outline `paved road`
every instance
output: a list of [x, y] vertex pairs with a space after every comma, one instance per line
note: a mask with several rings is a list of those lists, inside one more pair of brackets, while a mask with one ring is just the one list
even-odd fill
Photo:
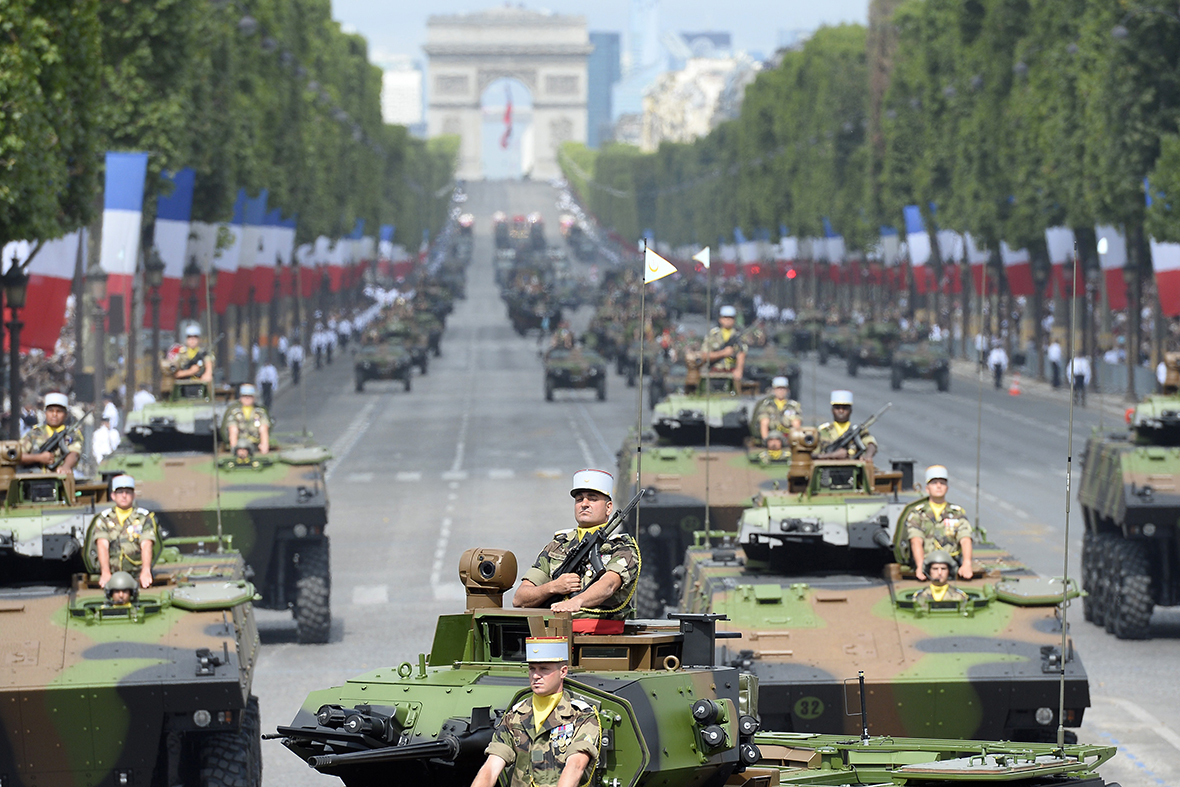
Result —
[[[455, 573], [460, 554], [469, 546], [505, 546], [526, 564], [553, 530], [567, 526], [571, 513], [566, 484], [572, 471], [589, 466], [614, 468], [614, 453], [636, 418], [636, 394], [612, 373], [606, 402], [596, 402], [591, 392], [559, 392], [557, 403], [544, 403], [536, 341], [515, 336], [492, 281], [490, 213], [542, 211], [552, 240], [558, 232], [553, 190], [543, 184], [475, 183], [466, 207], [477, 216], [477, 238], [467, 294], [449, 320], [442, 353], [407, 394], [395, 383], [372, 384], [356, 395], [345, 360], [307, 377], [305, 390], [285, 390], [275, 408], [285, 428], [305, 422], [335, 453], [330, 472], [334, 624], [331, 644], [296, 646], [288, 614], [262, 612], [263, 652], [254, 687], [262, 702], [264, 731], [289, 721], [309, 691], [340, 683], [360, 672], [409, 660], [428, 649], [436, 615], [457, 610], [463, 594]], [[1040, 572], [1061, 574], [1063, 557], [1067, 415], [1061, 403], [1034, 396], [1013, 397], [986, 387], [982, 397], [981, 486], [978, 517], [993, 539], [1009, 547]], [[1170, 610], [1153, 618], [1154, 640], [1132, 643], [1116, 641], [1082, 620], [1079, 604], [1071, 609], [1071, 630], [1091, 677], [1094, 704], [1080, 733], [1083, 740], [1119, 744], [1124, 752], [1103, 774], [1124, 785], [1180, 784], [1180, 726], [1164, 708], [1176, 705], [1180, 616]], [[847, 386], [856, 393], [858, 416], [888, 400], [895, 405], [874, 431], [886, 456], [912, 456], [921, 467], [937, 461], [950, 467], [953, 498], [974, 513], [978, 399], [974, 380], [955, 379], [951, 394], [936, 394], [931, 383], [909, 382], [903, 392], [890, 392], [886, 373], [867, 369], [851, 380], [836, 360], [829, 367], [804, 366], [805, 389], [797, 394], [808, 412], [825, 411], [828, 390]], [[266, 783], [291, 785], [338, 784], [337, 780], [315, 774], [275, 741], [264, 744]], [[1075, 412], [1075, 456], [1099, 417], [1095, 411]], [[1071, 517], [1070, 572], [1080, 567], [1080, 517]]]

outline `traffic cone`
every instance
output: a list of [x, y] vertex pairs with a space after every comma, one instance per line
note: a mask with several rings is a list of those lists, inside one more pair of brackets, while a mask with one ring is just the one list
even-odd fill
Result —
[[1020, 385], [1020, 374], [1018, 371], [1013, 373], [1011, 386], [1007, 392], [1012, 396], [1018, 396], [1022, 393]]

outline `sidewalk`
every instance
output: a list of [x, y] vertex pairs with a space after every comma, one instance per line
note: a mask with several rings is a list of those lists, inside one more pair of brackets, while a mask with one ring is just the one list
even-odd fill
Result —
[[[1065, 384], [1054, 390], [1049, 382], [1037, 380], [1034, 376], [1021, 373], [1020, 378], [1021, 395], [1059, 402], [1065, 407], [1069, 402], [1070, 390]], [[1096, 412], [1100, 406], [1106, 415], [1117, 418], [1121, 423], [1125, 416], [1126, 409], [1133, 404], [1127, 402], [1123, 393], [1101, 395], [1091, 387], [1086, 393], [1087, 404], [1085, 409]], [[955, 358], [952, 362], [952, 375], [958, 381], [958, 391], [974, 390], [978, 384], [978, 365], [972, 361]], [[1003, 375], [1003, 391], [1007, 392], [1012, 385], [1015, 373], [1010, 370]], [[987, 388], [994, 388], [993, 373], [988, 369], [984, 374], [983, 385]]]

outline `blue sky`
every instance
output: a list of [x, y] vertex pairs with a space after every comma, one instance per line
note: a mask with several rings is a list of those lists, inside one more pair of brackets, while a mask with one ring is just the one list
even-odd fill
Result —
[[[832, 25], [844, 22], [867, 23], [868, 0], [825, 0], [821, 2], [746, 0], [723, 2], [716, 0], [663, 0], [661, 7], [661, 26], [664, 30], [679, 31], [721, 30], [731, 32], [736, 47], [769, 55], [777, 45], [780, 31], [810, 30], [825, 24]], [[333, 16], [350, 29], [355, 29], [369, 40], [372, 60], [379, 64], [385, 55], [405, 55], [424, 60], [421, 45], [425, 42], [427, 13], [441, 14], [483, 10], [499, 4], [494, 2], [479, 3], [474, 0], [432, 0], [429, 4], [393, 0], [333, 0]], [[527, 7], [586, 16], [590, 30], [625, 32], [628, 20], [628, 0], [551, 0], [545, 3], [524, 3]]]

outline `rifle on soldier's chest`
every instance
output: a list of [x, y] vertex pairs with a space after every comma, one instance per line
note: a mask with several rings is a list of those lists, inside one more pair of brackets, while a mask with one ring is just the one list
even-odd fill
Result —
[[567, 555], [565, 559], [551, 577], [555, 578], [570, 573], [581, 575], [585, 565], [589, 563], [593, 573], [590, 584], [600, 578], [606, 571], [600, 553], [601, 546], [626, 519], [639, 502], [646, 490], [641, 488], [628, 504], [623, 508], [615, 511], [604, 526], [586, 536]]

